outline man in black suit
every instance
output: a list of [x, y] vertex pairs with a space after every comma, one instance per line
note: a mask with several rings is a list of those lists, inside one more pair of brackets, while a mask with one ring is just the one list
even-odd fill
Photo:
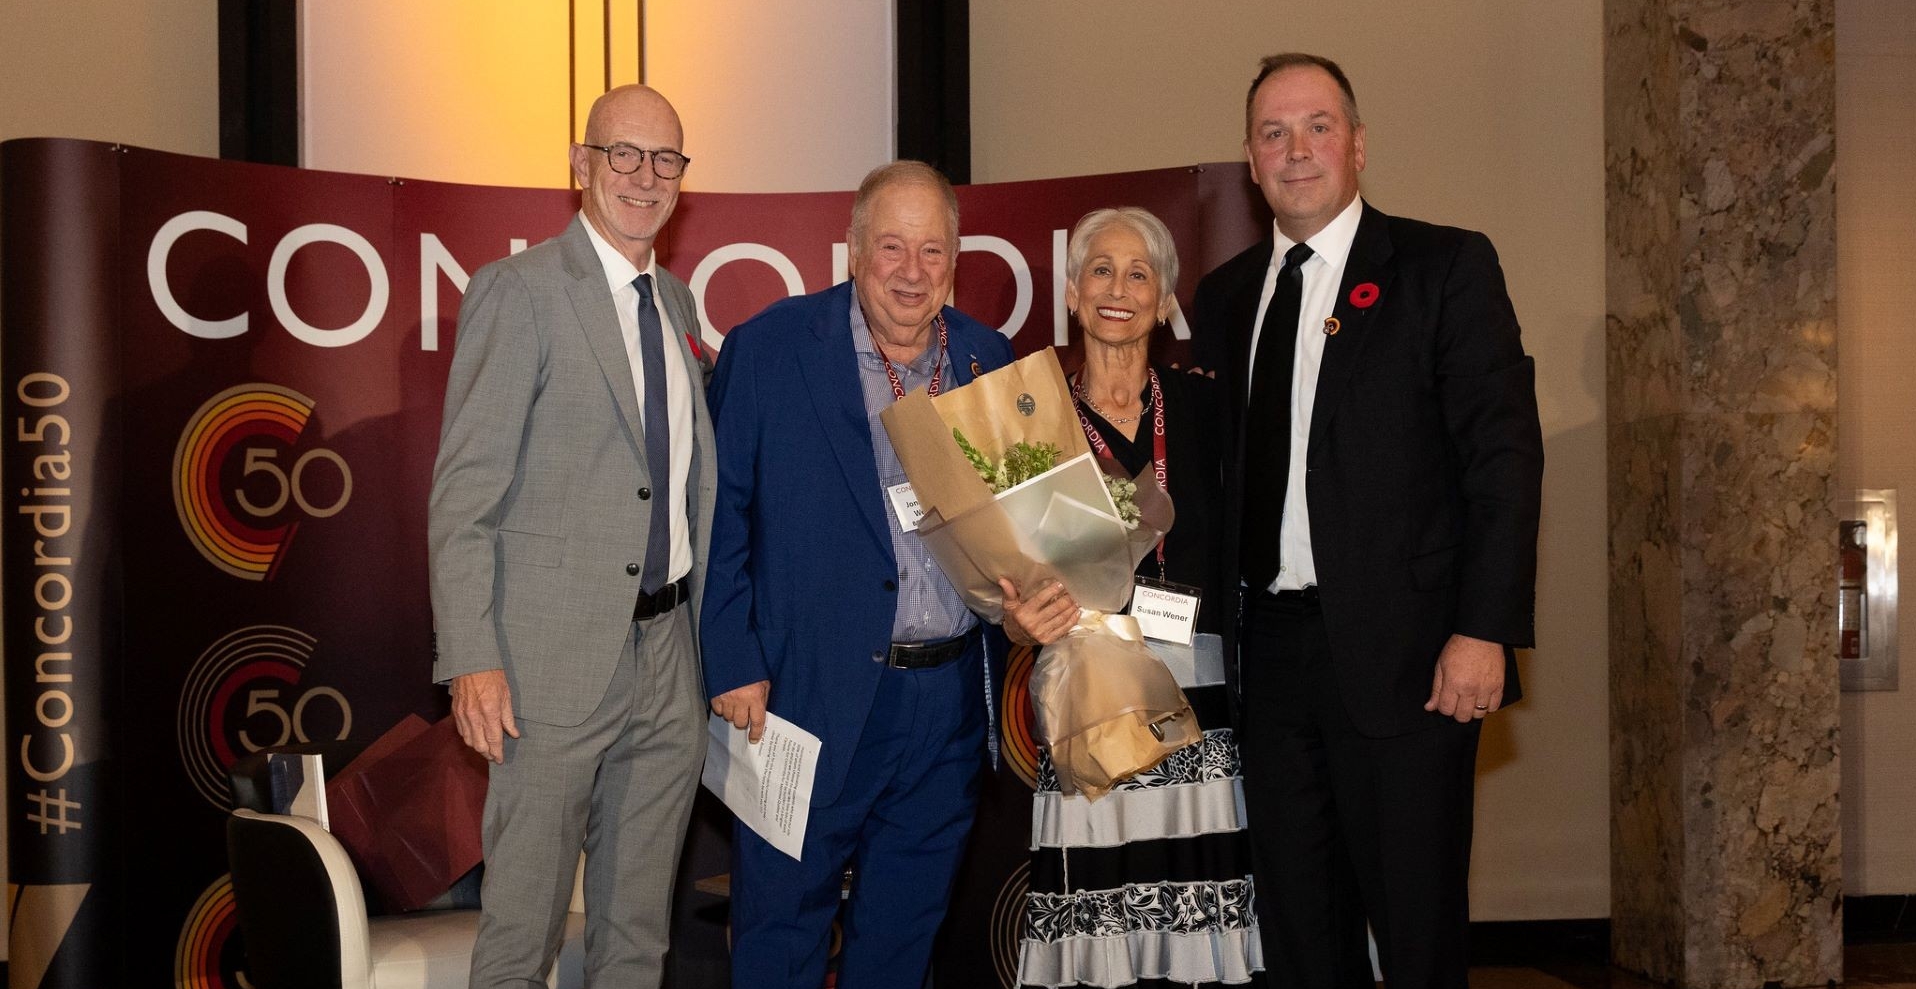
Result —
[[1372, 987], [1364, 925], [1374, 930], [1390, 989], [1449, 989], [1466, 986], [1467, 882], [1475, 760], [1482, 719], [1519, 697], [1513, 647], [1531, 645], [1542, 450], [1533, 376], [1494, 250], [1484, 235], [1385, 215], [1357, 196], [1366, 138], [1349, 81], [1335, 63], [1315, 55], [1289, 54], [1266, 58], [1247, 98], [1246, 158], [1275, 216], [1273, 236], [1207, 274], [1195, 295], [1194, 354], [1232, 385], [1235, 444], [1224, 567], [1244, 593], [1236, 685], [1241, 705], [1241, 749], [1267, 963], [1277, 982], [1299, 989]]

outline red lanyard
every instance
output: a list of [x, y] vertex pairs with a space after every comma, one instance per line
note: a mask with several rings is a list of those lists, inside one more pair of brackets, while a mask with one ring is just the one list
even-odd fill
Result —
[[[937, 397], [940, 393], [945, 356], [948, 340], [947, 327], [941, 312], [934, 314], [934, 322], [938, 335], [938, 352], [932, 377], [927, 388], [929, 397]], [[883, 347], [877, 340], [874, 332], [872, 336], [873, 345], [883, 362], [896, 401], [903, 400], [906, 394], [898, 374]]]
[[[1166, 445], [1165, 416], [1161, 384], [1154, 368], [1147, 368], [1153, 409], [1153, 466], [1155, 479], [1160, 488], [1168, 492], [1168, 459]], [[1076, 410], [1084, 433], [1095, 454], [1101, 457], [1111, 458], [1109, 446], [1085, 413], [1084, 375], [1080, 373], [1074, 383], [1073, 391], [1077, 404]], [[1162, 538], [1156, 552], [1161, 580], [1165, 574], [1165, 557]]]

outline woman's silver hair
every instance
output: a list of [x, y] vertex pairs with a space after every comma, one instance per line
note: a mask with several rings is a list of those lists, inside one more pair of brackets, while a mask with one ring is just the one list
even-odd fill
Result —
[[1065, 263], [1066, 278], [1073, 283], [1077, 281], [1089, 254], [1091, 243], [1099, 233], [1114, 226], [1124, 226], [1136, 233], [1144, 242], [1148, 261], [1158, 280], [1162, 306], [1167, 300], [1171, 305], [1165, 309], [1167, 315], [1174, 310], [1178, 273], [1178, 259], [1173, 238], [1165, 224], [1151, 212], [1140, 207], [1124, 206], [1095, 210], [1079, 220], [1068, 241]]

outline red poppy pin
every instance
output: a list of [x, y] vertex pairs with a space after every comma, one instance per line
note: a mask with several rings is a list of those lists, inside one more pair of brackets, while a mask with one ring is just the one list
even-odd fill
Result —
[[1380, 289], [1377, 284], [1370, 282], [1364, 282], [1354, 287], [1347, 298], [1350, 304], [1359, 309], [1366, 309], [1375, 304], [1380, 294]]

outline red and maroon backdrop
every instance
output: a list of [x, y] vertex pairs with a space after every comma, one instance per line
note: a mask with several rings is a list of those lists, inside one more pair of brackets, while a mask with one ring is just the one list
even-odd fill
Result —
[[[444, 690], [431, 685], [424, 525], [426, 498], [461, 291], [478, 266], [559, 232], [576, 208], [576, 193], [450, 185], [225, 162], [80, 141], [35, 138], [0, 144], [0, 376], [4, 376], [3, 579], [11, 986], [240, 985], [244, 962], [224, 860], [225, 770], [247, 751], [293, 741], [376, 737], [406, 715], [443, 716]], [[1224, 165], [960, 188], [965, 238], [956, 289], [958, 307], [1004, 330], [1020, 354], [1067, 341], [1060, 269], [1069, 225], [1096, 206], [1141, 204], [1166, 219], [1181, 248], [1185, 300], [1200, 274], [1259, 236], [1261, 206], [1240, 165]], [[841, 280], [850, 194], [685, 194], [661, 245], [662, 260], [698, 294], [706, 343], [777, 298]], [[1009, 759], [987, 789], [974, 857], [941, 953], [941, 984], [984, 987], [1007, 975], [1029, 819], [1030, 734], [1023, 704], [1008, 704]]]

